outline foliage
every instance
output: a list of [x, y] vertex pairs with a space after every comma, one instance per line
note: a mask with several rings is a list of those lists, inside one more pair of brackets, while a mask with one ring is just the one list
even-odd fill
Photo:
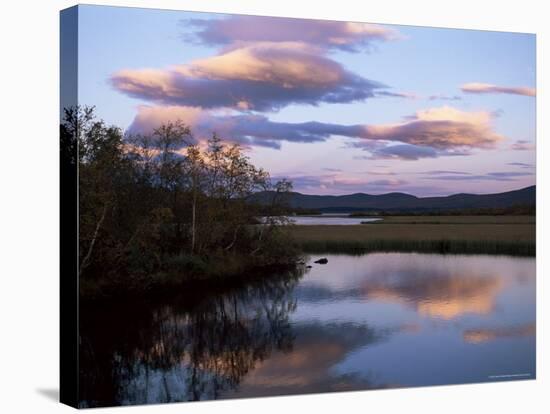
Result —
[[[239, 145], [225, 142], [215, 134], [203, 145], [192, 135], [192, 131], [180, 121], [168, 123], [156, 129], [150, 135], [124, 135], [121, 129], [96, 119], [93, 107], [67, 108], [61, 128], [62, 150], [77, 155], [79, 175], [79, 247], [80, 273], [83, 279], [96, 280], [100, 278], [130, 284], [156, 273], [164, 273], [176, 270], [185, 273], [209, 273], [209, 267], [231, 261], [238, 264], [233, 269], [244, 270], [248, 266], [274, 265], [278, 262], [287, 264], [297, 258], [296, 251], [278, 228], [286, 221], [279, 213], [293, 184], [285, 180], [272, 185], [268, 172], [254, 166]], [[272, 190], [278, 195], [269, 209], [260, 211], [266, 216], [264, 224], [253, 226], [260, 212], [259, 207], [247, 201], [254, 192]]]

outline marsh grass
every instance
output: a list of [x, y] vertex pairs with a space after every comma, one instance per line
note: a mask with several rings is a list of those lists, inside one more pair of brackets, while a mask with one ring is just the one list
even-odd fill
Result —
[[386, 218], [382, 221], [359, 225], [339, 226], [294, 226], [288, 230], [300, 248], [307, 253], [342, 253], [359, 254], [376, 251], [398, 252], [468, 253], [477, 254], [499, 254], [529, 256], [535, 256], [535, 222], [534, 217], [521, 216], [507, 217], [476, 216], [440, 217], [401, 217]]

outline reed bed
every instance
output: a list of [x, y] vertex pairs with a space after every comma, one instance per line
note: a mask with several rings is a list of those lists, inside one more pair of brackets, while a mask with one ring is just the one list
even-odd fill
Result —
[[305, 253], [347, 253], [358, 254], [375, 251], [423, 252], [446, 253], [496, 254], [534, 256], [536, 252], [535, 239], [536, 232], [534, 218], [524, 217], [442, 217], [435, 224], [433, 216], [418, 220], [418, 217], [391, 217], [390, 219], [368, 224], [343, 226], [293, 226], [289, 228], [290, 235]]

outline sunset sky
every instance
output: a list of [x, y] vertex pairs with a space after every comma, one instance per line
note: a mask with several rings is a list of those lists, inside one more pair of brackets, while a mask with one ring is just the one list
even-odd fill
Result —
[[231, 141], [242, 143], [255, 165], [265, 168], [275, 178], [287, 177], [293, 181], [295, 191], [311, 194], [332, 194], [405, 192], [420, 196], [443, 195], [462, 192], [491, 193], [521, 188], [535, 183], [535, 35], [526, 34], [229, 15], [97, 6], [79, 6], [79, 104], [96, 105], [98, 117], [123, 128], [129, 133], [147, 133], [163, 122], [179, 119], [190, 125], [197, 140], [202, 141], [214, 132]]

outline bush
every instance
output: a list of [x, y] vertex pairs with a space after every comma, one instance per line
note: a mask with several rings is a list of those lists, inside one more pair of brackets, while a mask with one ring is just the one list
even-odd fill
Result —
[[198, 274], [207, 272], [208, 265], [203, 258], [195, 255], [185, 254], [180, 254], [178, 255], [169, 257], [164, 260], [164, 269], [169, 272], [185, 272], [193, 274]]

